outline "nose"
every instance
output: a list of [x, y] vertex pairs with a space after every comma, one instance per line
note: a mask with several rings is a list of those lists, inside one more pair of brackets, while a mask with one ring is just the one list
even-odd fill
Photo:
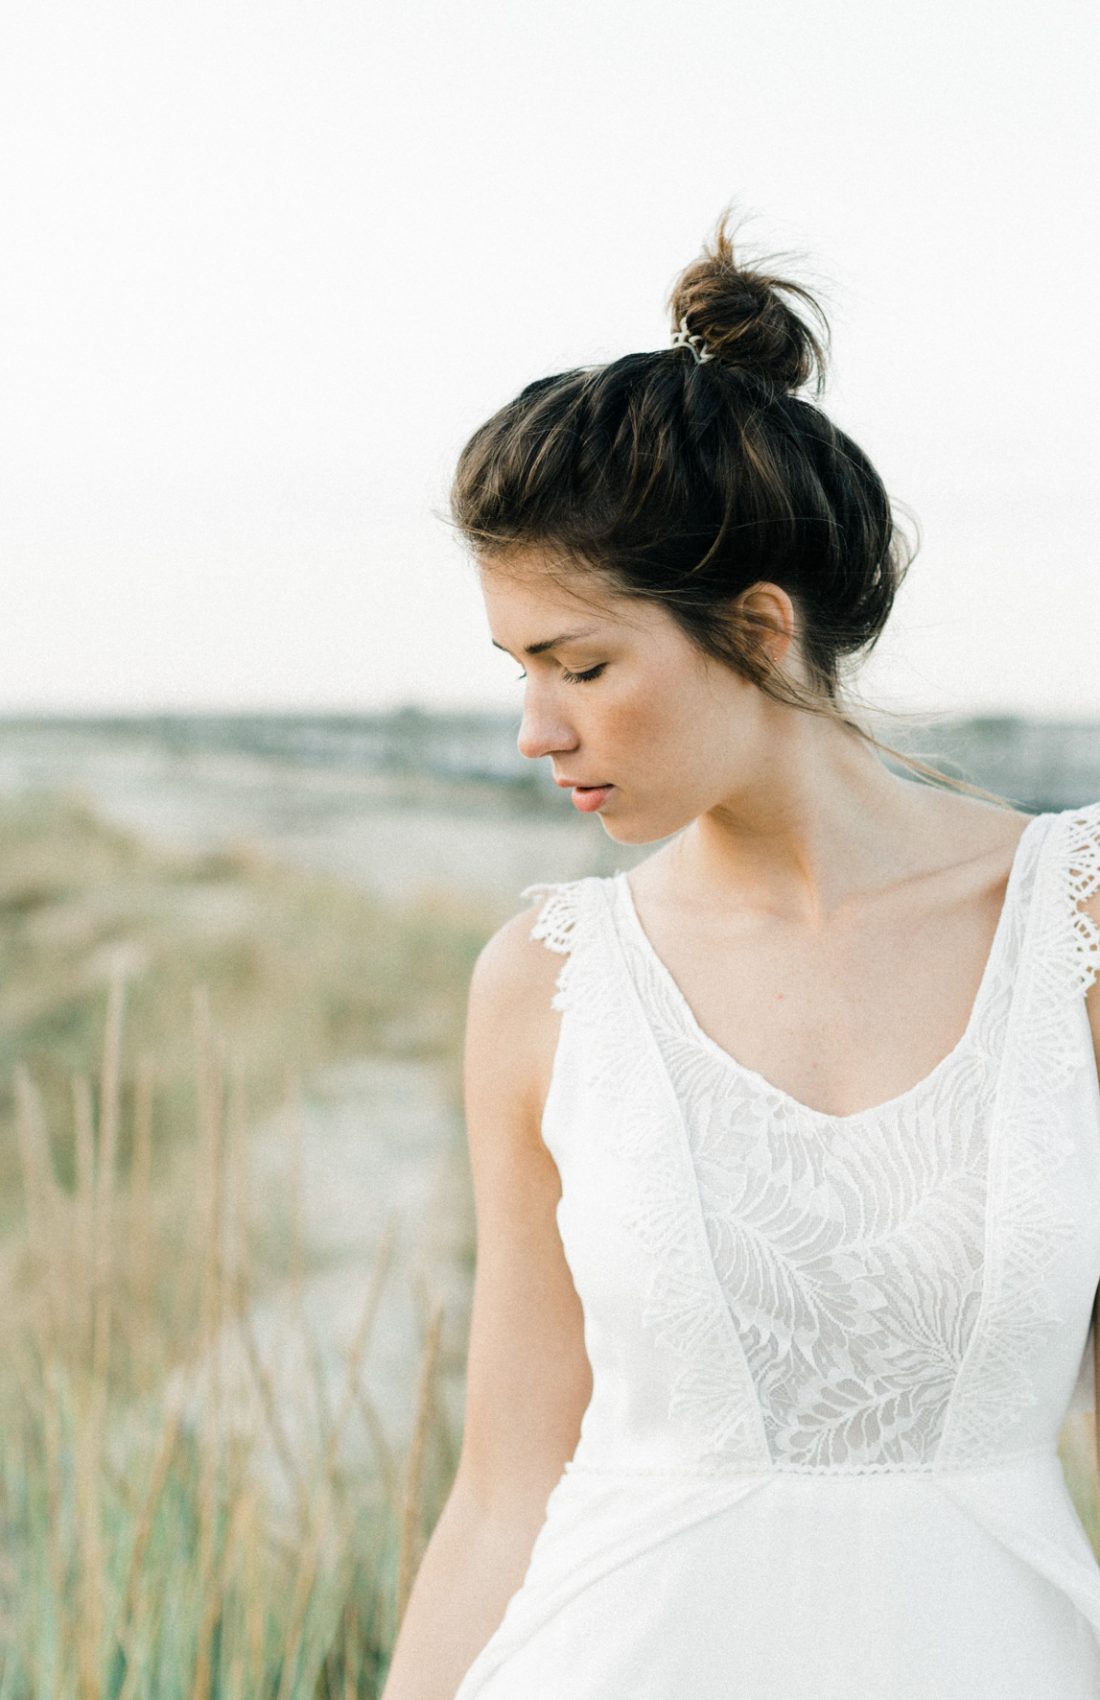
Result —
[[525, 706], [517, 741], [517, 747], [521, 755], [532, 760], [554, 753], [570, 750], [575, 747], [576, 740], [571, 732], [550, 708], [541, 708], [532, 702], [529, 692]]

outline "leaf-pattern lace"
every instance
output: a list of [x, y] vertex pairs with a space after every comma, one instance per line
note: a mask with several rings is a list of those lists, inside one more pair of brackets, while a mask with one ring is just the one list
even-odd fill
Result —
[[1012, 1451], [1016, 1420], [1035, 1399], [1029, 1368], [1049, 1330], [1059, 1325], [1045, 1278], [1071, 1226], [1058, 1200], [1057, 1169], [1067, 1152], [1066, 1137], [1052, 1137], [1049, 1101], [1077, 1068], [1095, 1063], [1083, 1024], [1067, 1019], [1070, 1001], [1088, 988], [1100, 968], [1100, 929], [1078, 906], [1100, 886], [1100, 803], [1030, 827], [966, 1042], [909, 1093], [851, 1117], [814, 1112], [705, 1044], [677, 990], [626, 922], [616, 881], [596, 878], [527, 887], [545, 898], [532, 933], [565, 956], [553, 1002], [588, 1030], [586, 1088], [598, 1092], [604, 1136], [623, 1157], [630, 1195], [620, 1202], [625, 1221], [648, 1256], [643, 1318], [676, 1357], [669, 1412], [689, 1425], [702, 1461], [810, 1472], [953, 1468]]

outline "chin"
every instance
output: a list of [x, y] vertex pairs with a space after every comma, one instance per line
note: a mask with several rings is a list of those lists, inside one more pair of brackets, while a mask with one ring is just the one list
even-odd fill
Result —
[[641, 845], [661, 843], [678, 833], [689, 823], [689, 819], [670, 823], [665, 822], [658, 825], [617, 820], [614, 816], [606, 815], [601, 812], [597, 817], [607, 837], [618, 843], [626, 845]]

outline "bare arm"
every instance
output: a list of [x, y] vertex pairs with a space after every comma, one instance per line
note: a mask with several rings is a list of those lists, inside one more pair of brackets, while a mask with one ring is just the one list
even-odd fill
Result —
[[382, 1700], [452, 1700], [462, 1677], [498, 1625], [508, 1600], [521, 1584], [551, 1490], [576, 1446], [583, 1411], [591, 1391], [591, 1373], [583, 1342], [583, 1316], [555, 1223], [561, 1178], [539, 1132], [558, 1020], [549, 1003], [561, 958], [528, 937], [535, 913], [532, 908], [506, 922], [484, 947], [472, 972], [468, 1001], [464, 1061], [466, 1120], [476, 1219], [477, 1253], [468, 1351], [464, 1429], [456, 1478], [421, 1562], [396, 1639]]

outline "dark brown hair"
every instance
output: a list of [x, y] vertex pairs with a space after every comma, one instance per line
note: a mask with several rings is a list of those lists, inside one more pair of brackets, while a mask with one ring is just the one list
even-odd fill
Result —
[[[830, 332], [825, 313], [807, 288], [773, 272], [769, 259], [748, 266], [735, 259], [725, 208], [712, 242], [679, 276], [667, 301], [677, 338], [667, 347], [536, 379], [476, 430], [460, 453], [450, 492], [450, 521], [486, 564], [507, 565], [510, 554], [535, 546], [578, 595], [586, 573], [609, 592], [661, 604], [700, 651], [737, 671], [780, 702], [834, 719], [924, 777], [1010, 807], [1005, 798], [950, 776], [878, 740], [861, 720], [847, 668], [874, 649], [920, 542], [911, 545], [897, 524], [883, 481], [865, 453], [802, 390], [813, 380], [814, 397], [823, 391]], [[781, 586], [795, 605], [807, 684], [771, 664], [759, 640], [775, 627], [737, 598], [760, 581]], [[795, 309], [806, 307], [821, 331]]]

